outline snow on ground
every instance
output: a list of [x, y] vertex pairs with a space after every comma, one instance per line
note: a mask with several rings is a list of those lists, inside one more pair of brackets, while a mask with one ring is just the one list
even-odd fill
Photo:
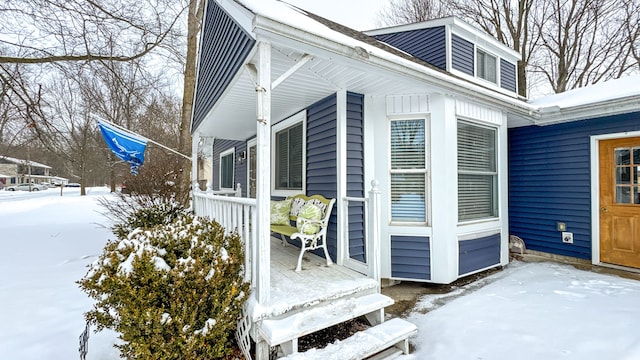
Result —
[[[410, 360], [434, 359], [438, 360], [473, 359], [507, 360], [514, 359], [640, 359], [640, 282], [612, 276], [577, 270], [568, 266], [549, 263], [516, 263], [503, 271], [445, 295], [429, 295], [421, 299], [408, 319], [418, 325], [419, 333], [411, 342], [416, 346], [415, 353], [404, 358]], [[107, 219], [98, 213], [102, 208], [96, 203], [101, 196], [109, 196], [107, 188], [90, 188], [88, 196], [79, 197], [79, 189], [65, 189], [61, 198], [58, 188], [36, 193], [0, 191], [0, 358], [9, 360], [50, 359], [78, 359], [78, 338], [84, 327], [83, 313], [93, 304], [74, 283], [85, 275], [87, 265], [96, 258], [111, 235]], [[111, 346], [117, 339], [112, 331], [90, 335], [88, 359], [119, 360], [118, 352]]]
[[[509, 265], [506, 270], [480, 281], [487, 284], [479, 288], [473, 284], [469, 285], [473, 290], [448, 302], [443, 306], [436, 308], [445, 295], [426, 296], [417, 304], [408, 320], [418, 325], [419, 333], [412, 341], [417, 347], [412, 357], [416, 359], [495, 359], [578, 359], [582, 360], [595, 359], [640, 359], [640, 282], [613, 276], [578, 270], [570, 266], [551, 263], [522, 263], [516, 262]], [[421, 313], [437, 308], [425, 314]]]
[[[82, 314], [91, 308], [92, 302], [74, 283], [85, 275], [87, 267], [100, 253], [110, 234], [107, 219], [97, 212], [103, 209], [97, 205], [97, 198], [110, 195], [107, 188], [89, 188], [87, 197], [80, 197], [80, 188], [65, 188], [61, 198], [59, 189], [28, 193], [20, 191], [0, 191], [0, 358], [9, 360], [78, 359], [78, 337], [86, 326]], [[115, 334], [107, 332], [96, 335], [91, 334], [88, 359], [119, 359], [118, 352], [111, 347], [115, 340]]]

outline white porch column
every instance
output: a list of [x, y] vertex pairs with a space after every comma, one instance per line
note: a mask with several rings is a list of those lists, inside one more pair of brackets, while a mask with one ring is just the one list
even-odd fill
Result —
[[271, 43], [260, 42], [258, 46], [259, 56], [257, 94], [257, 173], [261, 175], [256, 178], [256, 199], [257, 203], [256, 236], [257, 261], [256, 288], [256, 298], [259, 304], [267, 307], [270, 299], [270, 199], [271, 161], [270, 157], [271, 109]]

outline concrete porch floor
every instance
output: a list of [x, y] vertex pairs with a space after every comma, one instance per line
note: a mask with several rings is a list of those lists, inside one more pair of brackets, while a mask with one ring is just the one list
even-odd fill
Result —
[[270, 271], [271, 281], [271, 295], [269, 307], [265, 307], [254, 304], [252, 318], [257, 320], [269, 317], [276, 317], [283, 314], [327, 301], [359, 293], [367, 293], [376, 292], [377, 286], [375, 281], [362, 274], [345, 267], [335, 264], [327, 266], [326, 260], [310, 252], [305, 252], [302, 263], [302, 271], [296, 273], [295, 268], [300, 252], [299, 248], [290, 244], [283, 246], [281, 240], [271, 237], [271, 267]]

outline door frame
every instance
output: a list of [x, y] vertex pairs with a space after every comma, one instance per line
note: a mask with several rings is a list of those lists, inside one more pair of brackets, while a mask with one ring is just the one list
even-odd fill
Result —
[[640, 131], [627, 132], [615, 133], [590, 136], [591, 189], [591, 219], [592, 229], [591, 240], [592, 264], [606, 267], [619, 268], [627, 270], [634, 271], [633, 269], [622, 266], [600, 262], [600, 205], [599, 178], [600, 174], [599, 153], [599, 142], [603, 140], [608, 140], [635, 137], [640, 137]]

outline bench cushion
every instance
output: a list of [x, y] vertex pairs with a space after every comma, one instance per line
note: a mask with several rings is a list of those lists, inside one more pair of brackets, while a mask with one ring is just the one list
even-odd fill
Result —
[[[296, 226], [298, 230], [302, 233], [310, 235], [318, 232], [320, 228], [318, 222], [322, 217], [322, 210], [317, 206], [309, 202], [307, 202], [300, 210], [296, 222]], [[313, 222], [306, 222], [310, 220]]]
[[290, 225], [290, 213], [292, 200], [290, 199], [279, 201], [271, 201], [270, 206], [270, 223], [278, 225]]

